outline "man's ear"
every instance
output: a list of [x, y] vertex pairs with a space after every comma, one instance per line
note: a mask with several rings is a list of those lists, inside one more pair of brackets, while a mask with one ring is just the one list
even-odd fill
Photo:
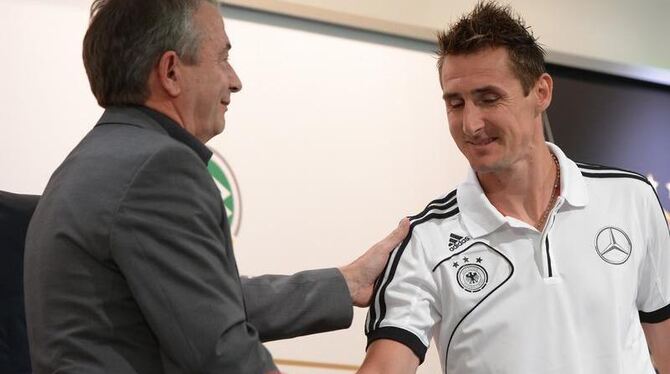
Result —
[[548, 108], [550, 104], [552, 99], [553, 89], [553, 81], [550, 75], [544, 72], [540, 77], [536, 83], [534, 91], [537, 98], [537, 108], [538, 114], [544, 112]]
[[157, 67], [157, 76], [160, 84], [166, 94], [172, 97], [176, 97], [181, 93], [183, 85], [183, 78], [182, 71], [183, 65], [177, 53], [173, 51], [166, 51], [160, 58]]

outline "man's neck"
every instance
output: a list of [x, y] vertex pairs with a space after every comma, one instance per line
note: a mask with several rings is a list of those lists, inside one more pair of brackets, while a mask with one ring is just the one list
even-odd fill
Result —
[[193, 122], [188, 122], [186, 117], [180, 112], [178, 105], [168, 99], [162, 98], [155, 98], [150, 96], [143, 105], [151, 109], [159, 112], [171, 119], [181, 127], [195, 137], [205, 145], [210, 138], [204, 137], [196, 131], [194, 127], [188, 124]]
[[541, 230], [544, 223], [542, 218], [547, 214], [547, 209], [551, 209], [552, 198], [557, 196], [554, 186], [557, 180], [557, 166], [554, 161], [548, 147], [542, 147], [538, 154], [522, 162], [518, 162], [510, 168], [498, 172], [476, 173], [485, 194], [494, 207], [503, 215], [513, 217]]

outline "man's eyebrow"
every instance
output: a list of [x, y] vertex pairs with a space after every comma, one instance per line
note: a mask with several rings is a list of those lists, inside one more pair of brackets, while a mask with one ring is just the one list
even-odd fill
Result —
[[498, 87], [492, 85], [488, 85], [483, 87], [472, 90], [471, 93], [474, 95], [480, 95], [493, 92], [498, 93], [501, 91]]
[[[488, 85], [483, 87], [477, 88], [469, 92], [473, 95], [478, 96], [489, 93], [499, 93], [502, 91], [499, 87], [492, 85]], [[442, 95], [444, 100], [459, 98], [463, 95], [459, 94], [461, 93], [447, 92]]]
[[219, 54], [218, 52], [218, 57], [221, 59], [226, 59], [228, 56], [229, 52], [232, 47], [230, 43], [226, 43], [226, 45], [224, 49], [220, 50]]
[[448, 100], [458, 98], [462, 97], [461, 96], [461, 95], [457, 93], [452, 93], [448, 92], [444, 93], [443, 96], [442, 96], [444, 100]]

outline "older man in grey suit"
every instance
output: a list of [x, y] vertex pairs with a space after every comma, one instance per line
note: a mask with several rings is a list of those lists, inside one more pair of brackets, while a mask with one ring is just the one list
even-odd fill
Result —
[[231, 236], [221, 198], [206, 169], [211, 153], [203, 144], [222, 131], [231, 93], [241, 90], [241, 83], [228, 60], [230, 45], [215, 0], [96, 0], [93, 5], [91, 22], [84, 41], [84, 60], [92, 91], [106, 113], [54, 173], [35, 212], [27, 236], [25, 260], [26, 312], [34, 373], [264, 373], [276, 371], [271, 356], [260, 341], [344, 328], [352, 322], [352, 305], [368, 305], [374, 282], [390, 251], [407, 234], [407, 221], [356, 261], [342, 268], [307, 271], [290, 276], [268, 276], [240, 280], [232, 249]]

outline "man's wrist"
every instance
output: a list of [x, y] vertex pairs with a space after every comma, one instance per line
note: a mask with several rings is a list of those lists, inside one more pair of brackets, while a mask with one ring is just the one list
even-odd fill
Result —
[[359, 306], [356, 300], [356, 296], [360, 290], [360, 282], [356, 281], [355, 276], [356, 272], [351, 267], [351, 265], [348, 265], [338, 268], [344, 279], [350, 294], [352, 301], [352, 305]]

